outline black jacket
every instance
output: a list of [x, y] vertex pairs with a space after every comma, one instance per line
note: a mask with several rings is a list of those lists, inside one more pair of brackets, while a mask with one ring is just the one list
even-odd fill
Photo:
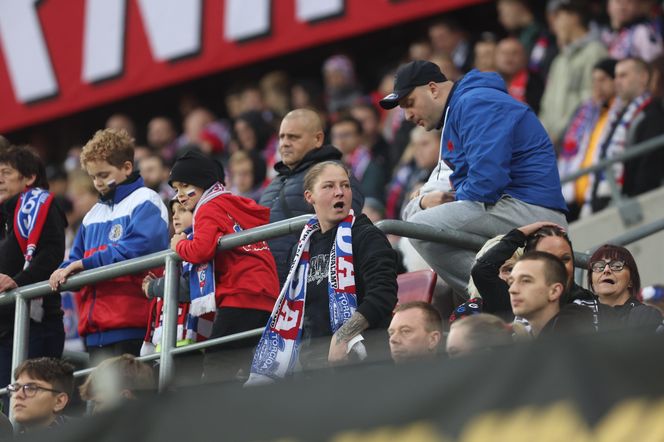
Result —
[[[514, 229], [508, 233], [493, 247], [477, 260], [471, 271], [473, 281], [483, 299], [483, 311], [508, 318], [512, 317], [512, 312], [507, 282], [499, 278], [499, 270], [503, 263], [512, 256], [517, 249], [525, 245], [527, 237], [519, 229]], [[588, 308], [592, 311], [592, 322], [598, 330], [605, 330], [613, 327], [615, 321], [612, 309], [599, 303], [598, 299], [592, 292], [573, 283], [565, 294], [564, 304], [578, 304]]]
[[[625, 162], [623, 192], [629, 196], [635, 196], [657, 188], [664, 182], [664, 149], [660, 148], [647, 154]], [[637, 117], [636, 125], [634, 131], [633, 143], [637, 144], [658, 136], [664, 134], [664, 102], [660, 99], [655, 99], [646, 107], [641, 115]], [[633, 145], [628, 145], [625, 149], [630, 149]]]
[[[397, 255], [384, 234], [372, 224], [365, 214], [356, 217], [352, 230], [352, 241], [354, 272], [358, 306], [357, 311], [367, 319], [370, 328], [387, 328], [391, 319], [391, 314], [397, 302]], [[312, 235], [309, 249], [311, 258], [309, 273], [307, 277], [307, 292], [304, 322], [304, 334], [310, 337], [331, 336], [328, 294], [328, 273], [329, 255], [338, 229], [334, 228], [324, 233], [317, 232]], [[294, 246], [291, 255], [296, 251]], [[313, 262], [314, 258], [319, 262]]]
[[[36, 250], [29, 267], [23, 271], [25, 260], [14, 233], [14, 215], [19, 196], [18, 195], [8, 200], [1, 206], [0, 217], [2, 228], [0, 235], [0, 272], [13, 278], [19, 287], [47, 280], [64, 259], [65, 245], [65, 230], [67, 223], [64, 213], [55, 200], [50, 206]], [[60, 295], [54, 293], [43, 298], [44, 317], [43, 321], [57, 320], [62, 321], [62, 315]], [[12, 336], [14, 323], [14, 305], [0, 307], [0, 337]]]
[[592, 320], [592, 311], [584, 306], [573, 304], [567, 304], [562, 307], [557, 315], [547, 322], [540, 332], [539, 337], [572, 336], [582, 334], [589, 334], [595, 332]]
[[[279, 161], [274, 167], [278, 174], [266, 189], [260, 199], [259, 204], [270, 208], [270, 223], [309, 213], [313, 214], [313, 208], [304, 200], [303, 180], [308, 170], [316, 163], [333, 160], [339, 161], [342, 156], [341, 152], [329, 144], [308, 152], [295, 168], [291, 169]], [[280, 286], [282, 286], [288, 273], [290, 263], [288, 259], [292, 248], [299, 238], [299, 234], [292, 234], [273, 239], [268, 242], [276, 263]], [[351, 185], [353, 196], [353, 209], [357, 215], [362, 212], [364, 197], [357, 180], [352, 176]]]
[[631, 296], [626, 303], [622, 305], [613, 307], [619, 322], [624, 328], [639, 329], [652, 332], [657, 330], [662, 324], [662, 314], [655, 308], [643, 304]]

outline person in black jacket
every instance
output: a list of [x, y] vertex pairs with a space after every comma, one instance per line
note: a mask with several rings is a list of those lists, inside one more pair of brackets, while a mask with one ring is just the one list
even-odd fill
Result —
[[524, 254], [516, 263], [508, 280], [511, 306], [514, 314], [528, 321], [531, 328], [531, 334], [536, 337], [548, 335], [553, 336], [561, 336], [594, 332], [591, 310], [582, 306], [564, 302], [568, 273], [562, 261], [555, 256], [546, 252], [532, 251]]
[[562, 261], [567, 271], [567, 278], [566, 291], [562, 302], [566, 304], [578, 304], [590, 308], [593, 313], [593, 322], [597, 330], [607, 330], [615, 326], [616, 315], [610, 308], [601, 305], [597, 297], [591, 292], [581, 287], [574, 282], [573, 248], [570, 240], [565, 231], [558, 225], [548, 222], [538, 222], [512, 230], [482, 256], [477, 258], [471, 273], [473, 281], [483, 299], [483, 311], [506, 318], [512, 315], [507, 283], [500, 276], [500, 269], [507, 260], [511, 258], [517, 249], [525, 246], [525, 251], [544, 251], [552, 254]]
[[[67, 224], [63, 211], [45, 190], [48, 186], [44, 166], [38, 156], [30, 148], [13, 146], [0, 151], [0, 219], [3, 228], [0, 232], [0, 292], [46, 280], [62, 261], [65, 249], [65, 228]], [[59, 294], [55, 293], [31, 302], [28, 358], [43, 356], [60, 358], [64, 343], [63, 315]], [[6, 385], [10, 382], [14, 321], [14, 305], [0, 307], [0, 385]], [[25, 225], [26, 218], [21, 217], [21, 212], [29, 214], [44, 223], [39, 235], [37, 227], [26, 233], [24, 228], [17, 232], [14, 225]], [[22, 240], [23, 246], [18, 242], [22, 234], [33, 233]], [[31, 204], [37, 199], [44, 198], [44, 204]], [[37, 247], [33, 250], [27, 243], [33, 241]], [[42, 209], [37, 211], [29, 210], [38, 206]]]
[[[297, 109], [288, 113], [282, 121], [279, 133], [279, 150], [282, 160], [274, 166], [278, 174], [266, 189], [260, 199], [259, 204], [270, 208], [270, 223], [313, 212], [313, 207], [304, 200], [303, 179], [308, 170], [315, 164], [331, 160], [340, 160], [342, 156], [341, 152], [332, 146], [328, 145], [323, 146], [324, 137], [322, 123], [317, 113], [307, 109]], [[284, 284], [289, 268], [289, 252], [298, 239], [297, 235], [293, 234], [267, 241], [275, 259], [280, 286]], [[364, 198], [357, 180], [351, 176], [351, 186], [353, 193], [353, 201], [352, 206], [356, 213], [360, 213], [364, 204]]]
[[[357, 215], [351, 210], [352, 194], [349, 171], [341, 162], [328, 161], [313, 166], [304, 178], [304, 198], [315, 208], [315, 213], [303, 230], [292, 254], [291, 269], [273, 312], [256, 350], [248, 385], [272, 382], [296, 371], [298, 366], [307, 369], [339, 365], [351, 360], [362, 360], [368, 356], [381, 356], [369, 338], [367, 329], [387, 328], [397, 301], [397, 256], [386, 237], [365, 215]], [[375, 344], [387, 350], [386, 333], [375, 333]]]
[[662, 323], [662, 315], [656, 308], [645, 305], [637, 298], [641, 287], [638, 269], [632, 254], [624, 247], [606, 244], [597, 249], [590, 258], [589, 263], [588, 281], [589, 286], [598, 297], [600, 302], [605, 305], [611, 306], [616, 313], [622, 325], [629, 328], [641, 328], [645, 330], [655, 331]]

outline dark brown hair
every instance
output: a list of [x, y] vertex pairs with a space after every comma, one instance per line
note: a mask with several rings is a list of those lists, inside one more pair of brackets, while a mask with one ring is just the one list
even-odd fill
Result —
[[7, 164], [18, 171], [24, 177], [36, 176], [33, 186], [48, 190], [49, 186], [44, 165], [41, 159], [31, 147], [27, 146], [11, 146], [0, 150], [0, 164]]
[[71, 397], [74, 384], [74, 376], [73, 378], [74, 367], [70, 364], [60, 359], [55, 358], [41, 357], [42, 358], [29, 359], [25, 361], [14, 370], [14, 377], [17, 378], [24, 373], [32, 378], [44, 381], [50, 383], [54, 389], [64, 393]]
[[616, 260], [620, 260], [624, 262], [626, 267], [630, 269], [630, 277], [631, 287], [629, 287], [629, 292], [632, 297], [636, 297], [640, 290], [641, 286], [640, 277], [636, 263], [630, 251], [624, 247], [610, 244], [605, 244], [601, 246], [593, 253], [588, 262], [588, 285], [593, 291], [592, 280], [592, 263], [603, 259]]

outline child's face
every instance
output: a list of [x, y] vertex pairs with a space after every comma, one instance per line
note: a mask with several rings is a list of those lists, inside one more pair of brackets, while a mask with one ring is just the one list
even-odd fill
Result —
[[27, 393], [25, 389], [21, 388], [11, 396], [11, 407], [14, 414], [14, 419], [23, 425], [32, 426], [41, 426], [48, 423], [53, 420], [56, 414], [63, 409], [67, 402], [68, 396], [64, 393], [53, 391], [48, 391], [55, 388], [52, 384], [42, 380], [33, 378], [26, 373], [22, 373], [15, 382], [21, 386], [28, 384], [34, 387]]
[[193, 217], [193, 213], [180, 203], [176, 202], [172, 204], [173, 216], [173, 226], [175, 234], [179, 234], [192, 225]]
[[120, 167], [114, 166], [103, 160], [98, 160], [96, 161], [88, 161], [85, 165], [85, 169], [90, 177], [92, 178], [94, 187], [101, 195], [105, 195], [118, 185], [125, 181], [133, 171], [133, 162], [127, 161]]
[[189, 211], [193, 211], [199, 201], [204, 193], [204, 189], [187, 183], [177, 181], [173, 181], [172, 184], [173, 189], [176, 191], [176, 195], [179, 202], [181, 204]]
[[231, 174], [231, 179], [234, 186], [238, 192], [243, 193], [249, 192], [252, 190], [254, 178], [253, 175], [253, 169], [251, 161], [243, 161], [239, 162], [232, 167]]

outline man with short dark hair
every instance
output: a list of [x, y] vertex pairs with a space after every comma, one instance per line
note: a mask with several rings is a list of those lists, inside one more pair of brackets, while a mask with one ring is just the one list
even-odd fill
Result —
[[[411, 200], [403, 211], [405, 220], [449, 231], [455, 230], [490, 237], [505, 233], [518, 226], [544, 220], [564, 226], [566, 206], [561, 191], [554, 150], [543, 128], [530, 108], [508, 95], [503, 81], [497, 73], [483, 73], [473, 70], [456, 83], [449, 81], [435, 64], [424, 61], [416, 61], [401, 66], [396, 73], [394, 92], [379, 101], [386, 110], [399, 106], [404, 110], [406, 118], [427, 130], [442, 129], [439, 163], [420, 193]], [[417, 251], [438, 274], [457, 292], [465, 295], [475, 252], [459, 247], [418, 240], [411, 240]]]
[[[279, 150], [282, 160], [274, 166], [278, 174], [266, 189], [259, 201], [260, 205], [270, 208], [270, 223], [279, 221], [305, 214], [313, 213], [313, 209], [304, 199], [303, 181], [307, 171], [315, 164], [326, 161], [341, 159], [342, 153], [332, 145], [323, 145], [324, 139], [323, 126], [318, 113], [308, 109], [297, 109], [288, 113], [282, 121], [279, 132]], [[280, 286], [284, 283], [290, 267], [289, 259], [291, 250], [298, 239], [298, 235], [292, 234], [267, 241], [275, 259]], [[353, 195], [352, 207], [356, 214], [361, 213], [364, 202], [364, 198], [357, 180], [351, 176], [351, 184]]]
[[438, 311], [430, 304], [423, 302], [411, 302], [401, 305], [396, 308], [388, 330], [391, 355], [395, 363], [402, 363], [410, 360], [432, 356], [436, 354], [439, 348], [442, 337], [442, 320]]
[[67, 421], [61, 413], [69, 402], [72, 394], [74, 381], [73, 374], [74, 369], [72, 365], [59, 359], [51, 358], [28, 359], [15, 369], [14, 375], [16, 382], [7, 386], [11, 396], [11, 407], [13, 418], [27, 432], [61, 425]]
[[[645, 112], [652, 100], [648, 85], [650, 80], [650, 66], [642, 60], [637, 58], [627, 58], [617, 62], [615, 66], [615, 91], [617, 99], [608, 116], [607, 128], [600, 143], [600, 147], [596, 153], [591, 164], [604, 159], [609, 159], [624, 153], [626, 146], [630, 145], [636, 128], [644, 118]], [[604, 170], [588, 175], [588, 187], [580, 216], [584, 216], [605, 209], [611, 201], [611, 189]], [[621, 186], [624, 180], [624, 168], [623, 163], [615, 163], [613, 168], [617, 186]], [[649, 121], [650, 126], [661, 127], [661, 121]]]
[[548, 334], [553, 335], [561, 335], [594, 332], [592, 320], [592, 310], [585, 306], [566, 303], [566, 285], [568, 278], [567, 271], [562, 261], [552, 254], [538, 251], [531, 251], [523, 255], [516, 263], [508, 280], [510, 297], [513, 314], [528, 321], [532, 335], [537, 336]]

